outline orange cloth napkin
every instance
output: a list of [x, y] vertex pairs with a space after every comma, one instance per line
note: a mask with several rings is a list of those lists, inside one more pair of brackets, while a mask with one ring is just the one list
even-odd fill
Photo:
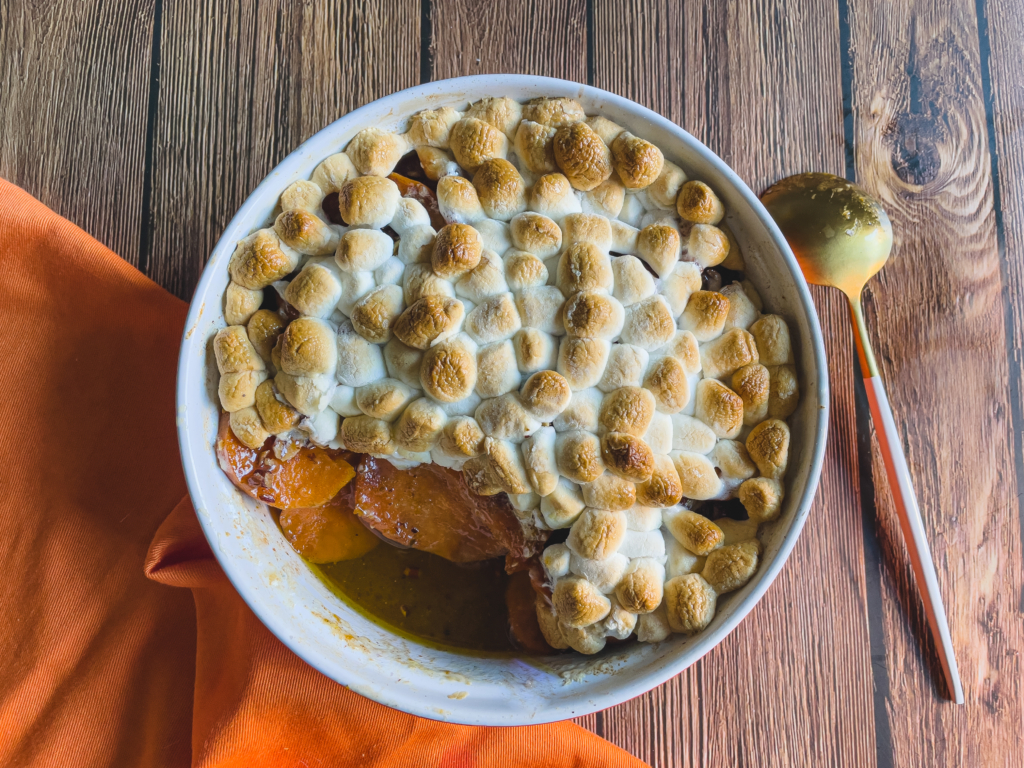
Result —
[[0, 765], [7, 766], [409, 766], [643, 766], [639, 760], [571, 723], [505, 729], [456, 726], [413, 717], [370, 701], [329, 680], [296, 657], [262, 625], [229, 584], [207, 545], [185, 490], [174, 425], [174, 379], [186, 306], [89, 236], [10, 183], [0, 180], [0, 351], [0, 565]]

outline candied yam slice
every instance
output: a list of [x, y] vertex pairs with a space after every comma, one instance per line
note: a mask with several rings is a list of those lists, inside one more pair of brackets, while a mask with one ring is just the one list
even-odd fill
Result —
[[230, 428], [230, 414], [222, 413], [220, 417], [216, 446], [216, 452], [219, 464], [221, 468], [235, 486], [253, 498], [257, 498], [254, 488], [244, 481], [257, 469], [260, 463], [260, 452], [250, 448], [241, 443]]
[[282, 510], [280, 517], [280, 524], [285, 536], [298, 553], [312, 563], [330, 563], [359, 558], [371, 550], [380, 543], [380, 539], [360, 522], [359, 518], [354, 514], [351, 494], [342, 492], [326, 505], [309, 508], [298, 508]]
[[531, 572], [523, 570], [511, 575], [506, 588], [505, 598], [511, 635], [514, 643], [520, 648], [529, 653], [543, 655], [554, 653], [554, 649], [546, 642], [537, 617], [536, 602], [536, 593], [531, 581]]
[[400, 545], [436, 554], [454, 562], [472, 562], [507, 555], [506, 570], [512, 571], [523, 565], [522, 556], [526, 542], [522, 529], [505, 495], [484, 497], [472, 494], [460, 473], [434, 464], [427, 464], [406, 470], [397, 470], [388, 461], [365, 457], [360, 467], [355, 484], [355, 506], [364, 523], [386, 538]]

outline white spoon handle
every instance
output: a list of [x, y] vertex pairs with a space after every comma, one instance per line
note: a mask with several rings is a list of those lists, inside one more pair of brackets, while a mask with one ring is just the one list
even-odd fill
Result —
[[948, 688], [957, 704], [964, 704], [964, 696], [944, 607], [930, 550], [908, 468], [886, 393], [880, 377], [876, 375], [864, 379], [867, 394], [891, 491], [930, 628], [939, 653], [940, 660]]

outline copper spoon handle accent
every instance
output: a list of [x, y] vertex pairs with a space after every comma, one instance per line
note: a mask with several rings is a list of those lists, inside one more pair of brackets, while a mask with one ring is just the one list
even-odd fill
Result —
[[872, 353], [863, 319], [859, 295], [849, 297], [857, 349], [869, 403], [891, 492], [928, 622], [937, 650], [948, 689], [957, 704], [964, 704], [964, 696], [945, 610], [937, 581], [937, 576], [907, 464], [887, 396]]

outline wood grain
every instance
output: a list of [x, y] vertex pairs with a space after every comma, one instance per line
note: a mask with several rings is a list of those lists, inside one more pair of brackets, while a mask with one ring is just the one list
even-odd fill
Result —
[[131, 262], [138, 260], [153, 13], [153, 0], [137, 0], [121, 3], [86, 0], [79, 2], [0, 2], [0, 175], [23, 188]]
[[883, 202], [893, 222], [895, 244], [891, 261], [867, 292], [866, 312], [923, 513], [946, 606], [967, 699], [966, 707], [948, 705], [896, 519], [876, 448], [873, 461], [884, 563], [883, 604], [890, 698], [887, 704], [896, 765], [1008, 765], [1019, 760], [1020, 726], [1024, 719], [1020, 657], [1024, 642], [1018, 607], [1022, 587], [1021, 548], [1007, 354], [1007, 340], [980, 59], [976, 5], [965, 2], [939, 3], [920, 2], [901, 7], [866, 0], [851, 7], [857, 176], [860, 182]]
[[391, 0], [374, 6], [357, 2], [275, 3], [235, 3], [216, 0], [193, 0], [164, 7], [159, 98], [152, 179], [152, 236], [146, 252], [150, 276], [179, 296], [190, 297], [212, 247], [235, 211], [266, 174], [303, 140], [355, 107], [418, 82], [420, 4], [414, 0]]
[[432, 60], [431, 79], [436, 80], [466, 75], [499, 72], [521, 72], [587, 82], [586, 0], [522, 0], [518, 2], [487, 3], [474, 0], [434, 0], [429, 4], [433, 35], [430, 45]]
[[[817, 503], [788, 565], [762, 602], [724, 643], [691, 669], [650, 694], [603, 713], [605, 737], [655, 765], [745, 765], [770, 755], [772, 765], [869, 764], [874, 760], [873, 720], [853, 395], [853, 363], [847, 311], [840, 298], [819, 290], [815, 294], [828, 346], [832, 395], [829, 447]], [[837, 21], [834, 9], [793, 9], [790, 4], [767, 0], [744, 7], [713, 3], [685, 5], [681, 16], [674, 4], [601, 3], [595, 6], [595, 83], [665, 113], [722, 155], [757, 192], [782, 176], [812, 168], [843, 173], [842, 99]]]

